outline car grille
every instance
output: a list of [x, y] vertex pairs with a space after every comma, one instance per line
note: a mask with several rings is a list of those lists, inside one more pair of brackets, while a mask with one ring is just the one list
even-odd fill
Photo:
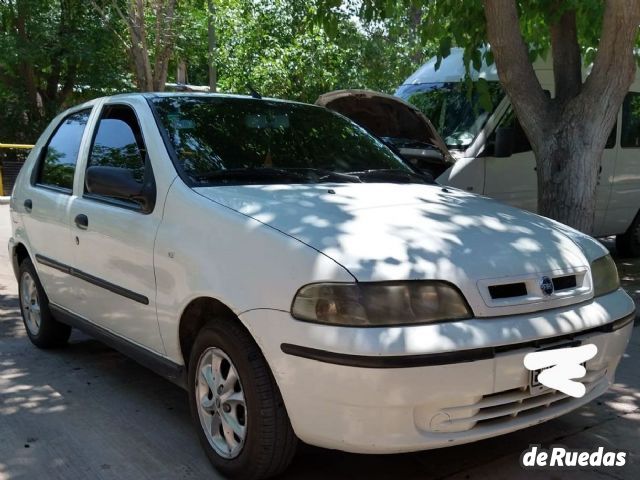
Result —
[[[568, 405], [579, 400], [555, 390], [545, 390], [540, 393], [532, 393], [528, 386], [504, 391], [482, 396], [477, 402], [468, 405], [452, 407], [444, 409], [435, 417], [436, 421], [432, 421], [430, 431], [446, 433], [467, 431], [487, 427], [495, 427], [501, 424], [508, 423], [519, 417], [528, 416], [534, 416], [553, 406], [564, 404]], [[596, 389], [607, 389], [606, 369], [596, 371], [590, 371], [579, 381], [585, 384], [587, 395]]]
[[[488, 316], [521, 313], [553, 308], [580, 302], [590, 298], [592, 292], [591, 281], [587, 268], [570, 269], [541, 273], [534, 273], [515, 277], [486, 279], [478, 281], [478, 289], [486, 307], [476, 312], [478, 316]], [[542, 287], [543, 279], [554, 287], [552, 292], [545, 292]]]

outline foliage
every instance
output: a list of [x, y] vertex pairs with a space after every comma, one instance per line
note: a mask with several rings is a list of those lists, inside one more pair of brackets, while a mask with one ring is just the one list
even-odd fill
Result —
[[35, 141], [35, 136], [53, 116], [65, 106], [108, 92], [122, 90], [126, 86], [127, 68], [112, 33], [106, 30], [97, 22], [92, 9], [83, 0], [9, 0], [0, 2], [0, 103], [0, 138], [4, 141]]
[[[175, 44], [175, 34], [174, 30], [177, 22], [176, 8], [177, 0], [116, 0], [106, 1], [104, 5], [95, 0], [90, 0], [92, 7], [113, 30], [121, 41], [129, 56], [133, 69], [136, 86], [141, 91], [163, 91], [167, 78], [169, 61], [173, 52]], [[121, 22], [111, 22], [112, 17]], [[126, 32], [122, 30], [122, 25], [126, 26]]]
[[[484, 2], [478, 1], [440, 0], [431, 2], [412, 0], [362, 0], [356, 13], [366, 19], [375, 20], [390, 18], [402, 14], [417, 4], [424, 5], [423, 21], [417, 29], [423, 42], [435, 42], [437, 46], [437, 55], [441, 58], [447, 56], [454, 45], [465, 48], [466, 57], [477, 69], [483, 56], [487, 56], [487, 63], [493, 63], [492, 53], [482, 48], [487, 42]], [[591, 61], [600, 38], [604, 4], [601, 0], [521, 0], [517, 2], [522, 36], [529, 47], [531, 62], [540, 56], [546, 59], [550, 48], [549, 25], [555, 21], [567, 10], [577, 10], [579, 42], [583, 54], [587, 61]], [[325, 7], [335, 6], [336, 0], [322, 0]]]
[[[415, 9], [381, 20], [370, 21], [356, 18], [353, 7], [332, 11], [330, 22], [318, 22], [323, 1], [271, 0], [214, 0], [214, 22], [217, 40], [215, 55], [218, 77], [218, 91], [247, 94], [249, 85], [264, 95], [313, 102], [321, 93], [338, 88], [366, 88], [391, 92], [435, 50], [430, 42], [422, 41], [416, 34]], [[137, 0], [1, 0], [0, 5], [0, 112], [0, 140], [13, 142], [18, 141], [33, 142], [49, 120], [65, 107], [93, 97], [140, 88], [139, 71], [132, 50], [132, 35], [127, 13]], [[171, 20], [176, 44], [171, 50], [167, 80], [175, 81], [177, 61], [186, 61], [189, 84], [208, 85], [207, 22], [207, 0], [181, 0]], [[165, 27], [157, 28], [157, 5], [166, 0], [145, 0], [144, 23], [149, 63], [153, 71], [158, 54], [158, 35]]]
[[[433, 51], [427, 47], [416, 43], [405, 18], [370, 23], [357, 21], [347, 12], [336, 12], [335, 22], [324, 24], [316, 22], [319, 7], [316, 1], [300, 2], [289, 0], [218, 0], [216, 4], [215, 24], [218, 43], [216, 54], [220, 91], [227, 92], [248, 93], [247, 84], [264, 95], [314, 102], [319, 94], [338, 88], [368, 88], [391, 92]], [[207, 85], [206, 8], [201, 6], [196, 9], [189, 7], [178, 43], [178, 55], [189, 59], [189, 83]]]

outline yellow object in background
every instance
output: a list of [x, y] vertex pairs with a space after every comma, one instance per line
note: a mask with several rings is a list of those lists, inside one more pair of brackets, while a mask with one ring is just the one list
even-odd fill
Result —
[[[17, 149], [29, 149], [33, 148], [33, 145], [25, 144], [8, 144], [0, 143], [0, 148]], [[0, 167], [0, 196], [4, 196], [5, 195], [4, 190], [4, 185], [2, 175], [2, 170]]]
[[34, 145], [24, 144], [8, 144], [0, 143], [0, 148], [5, 148], [24, 149], [29, 149], [33, 148]]

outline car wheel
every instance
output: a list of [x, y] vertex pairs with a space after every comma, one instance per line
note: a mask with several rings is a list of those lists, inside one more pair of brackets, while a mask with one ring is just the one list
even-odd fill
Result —
[[635, 257], [640, 257], [640, 212], [635, 218], [625, 233], [616, 236], [616, 251], [619, 256], [632, 258]]
[[203, 328], [198, 335], [191, 352], [189, 364], [189, 386], [191, 413], [198, 430], [201, 443], [213, 465], [224, 475], [232, 478], [261, 479], [277, 475], [286, 469], [295, 454], [297, 439], [293, 431], [281, 396], [266, 360], [248, 332], [235, 322], [220, 320]]
[[19, 265], [19, 298], [21, 313], [28, 337], [35, 346], [45, 349], [63, 346], [67, 342], [72, 328], [55, 320], [49, 308], [49, 302], [33, 265], [29, 259], [25, 259]]

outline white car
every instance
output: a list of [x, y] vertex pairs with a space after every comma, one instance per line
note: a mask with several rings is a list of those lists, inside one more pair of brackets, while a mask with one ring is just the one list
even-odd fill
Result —
[[[616, 269], [606, 249], [591, 238], [552, 221], [470, 193], [429, 183], [374, 137], [340, 115], [316, 106], [268, 99], [202, 94], [131, 94], [95, 100], [63, 112], [45, 130], [20, 173], [11, 200], [13, 235], [8, 245], [19, 284], [20, 304], [28, 336], [36, 346], [47, 348], [65, 344], [72, 326], [86, 331], [188, 389], [192, 413], [203, 446], [212, 463], [227, 476], [259, 479], [282, 472], [291, 460], [298, 439], [317, 446], [361, 453], [409, 452], [469, 442], [517, 430], [561, 415], [600, 396], [611, 384], [630, 335], [635, 313], [633, 301], [620, 288]], [[597, 345], [598, 355], [586, 363], [586, 395], [577, 399], [537, 384], [522, 362], [528, 352], [583, 343]]]

